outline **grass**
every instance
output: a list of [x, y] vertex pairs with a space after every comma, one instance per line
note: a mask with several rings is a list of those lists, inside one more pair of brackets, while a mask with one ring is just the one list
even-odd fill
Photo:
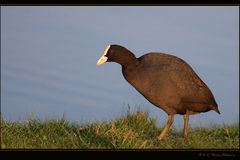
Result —
[[76, 123], [70, 123], [64, 119], [56, 120], [50, 120], [42, 121], [36, 118], [23, 122], [8, 122], [4, 120], [1, 121], [1, 147], [4, 149], [13, 149], [11, 148], [20, 149], [177, 149], [239, 149], [239, 124], [231, 125], [222, 125], [211, 127], [203, 127], [192, 129], [190, 127], [190, 130], [188, 138], [183, 138], [182, 131], [172, 127], [169, 134], [165, 140], [159, 141], [158, 137], [162, 129], [157, 127], [156, 120], [152, 118], [150, 118], [146, 112], [137, 111], [137, 112], [129, 114], [108, 122], [101, 122], [81, 125]]

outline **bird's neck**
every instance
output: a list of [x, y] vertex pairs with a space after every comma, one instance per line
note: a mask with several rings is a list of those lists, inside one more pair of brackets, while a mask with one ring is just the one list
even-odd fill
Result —
[[135, 55], [131, 53], [129, 54], [129, 53], [124, 56], [122, 56], [117, 59], [117, 64], [118, 62], [121, 66], [122, 65], [123, 68], [132, 68], [138, 66], [140, 62], [139, 61], [135, 56]]
[[127, 61], [123, 61], [119, 64], [121, 64], [123, 68], [134, 68], [138, 66], [140, 62], [139, 63], [138, 59], [134, 58], [136, 59], [132, 58], [134, 59], [128, 59]]

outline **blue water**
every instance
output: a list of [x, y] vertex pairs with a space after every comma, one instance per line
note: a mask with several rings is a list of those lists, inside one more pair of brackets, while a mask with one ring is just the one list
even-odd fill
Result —
[[[63, 117], [68, 120], [84, 123], [113, 119], [126, 113], [129, 105], [132, 112], [138, 109], [149, 112], [150, 116], [156, 118], [161, 126], [166, 122], [167, 116], [163, 111], [151, 104], [141, 95], [123, 78], [120, 65], [113, 63], [107, 63], [99, 67], [94, 66], [105, 48], [109, 43], [116, 43], [121, 44], [133, 51], [137, 57], [150, 51], [168, 52], [185, 59], [208, 85], [213, 92], [220, 109], [221, 115], [213, 111], [190, 117], [190, 126], [197, 126], [228, 123], [237, 123], [239, 119], [239, 38], [237, 33], [239, 29], [237, 21], [237, 9], [229, 7], [189, 9], [168, 7], [164, 9], [143, 7], [135, 8], [128, 7], [124, 8], [118, 7], [113, 8], [99, 7], [1, 7], [1, 110], [3, 118], [12, 121], [25, 120], [31, 117], [37, 117], [41, 119], [54, 119]], [[182, 116], [175, 116], [175, 126], [182, 126]], [[199, 23], [209, 25], [204, 27], [198, 26]], [[119, 18], [127, 27], [121, 25]], [[186, 18], [178, 20], [177, 16]], [[151, 22], [154, 26], [148, 26]], [[193, 16], [199, 15], [197, 19]]]

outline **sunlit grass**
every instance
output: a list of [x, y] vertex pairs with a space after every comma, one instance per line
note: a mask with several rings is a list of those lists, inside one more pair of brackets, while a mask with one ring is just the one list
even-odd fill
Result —
[[178, 148], [185, 149], [239, 149], [239, 124], [227, 125], [218, 125], [211, 127], [201, 127], [193, 129], [190, 128], [190, 132], [188, 138], [183, 138], [182, 131], [172, 127], [169, 134], [165, 140], [159, 141], [158, 138], [163, 126], [159, 128], [157, 126], [156, 119], [150, 118], [146, 112], [138, 111], [107, 122], [101, 122], [81, 125], [76, 123], [70, 123], [64, 119], [56, 120], [50, 120], [42, 121], [34, 118], [24, 122], [8, 122], [4, 120], [1, 121], [1, 148], [16, 148], [51, 149], [128, 149], [174, 149]]

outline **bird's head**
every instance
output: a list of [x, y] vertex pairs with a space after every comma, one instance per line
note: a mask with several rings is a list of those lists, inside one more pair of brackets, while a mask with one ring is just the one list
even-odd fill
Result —
[[96, 64], [96, 66], [99, 66], [105, 63], [106, 62], [115, 62], [121, 64], [123, 66], [129, 65], [129, 62], [131, 62], [135, 60], [136, 58], [133, 53], [124, 47], [119, 45], [108, 45], [105, 49], [103, 54], [99, 59]]

